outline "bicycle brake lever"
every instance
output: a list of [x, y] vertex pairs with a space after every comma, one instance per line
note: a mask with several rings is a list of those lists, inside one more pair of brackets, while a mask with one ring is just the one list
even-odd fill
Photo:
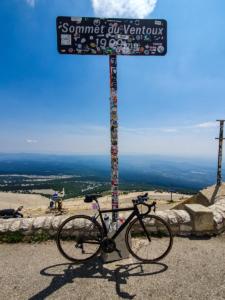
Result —
[[156, 212], [156, 207], [157, 209], [156, 205], [156, 202], [153, 202], [153, 211]]

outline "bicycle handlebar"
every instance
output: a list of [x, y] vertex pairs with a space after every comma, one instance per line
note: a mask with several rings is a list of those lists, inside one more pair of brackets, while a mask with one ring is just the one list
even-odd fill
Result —
[[[148, 208], [147, 212], [142, 215], [147, 215], [150, 211], [151, 213], [152, 206], [155, 213], [156, 207], [156, 202], [154, 201], [150, 204], [144, 203], [149, 199], [148, 197], [148, 193], [143, 194], [145, 195], [138, 195], [137, 198], [132, 200], [133, 203], [135, 207], [135, 205], [139, 205], [141, 204], [147, 207], [149, 207]], [[89, 203], [93, 201], [95, 201], [98, 205], [98, 201], [97, 198], [102, 197], [102, 195], [100, 194], [92, 194], [90, 195], [86, 195], [84, 201], [84, 202]]]
[[148, 207], [148, 208], [147, 212], [142, 215], [146, 215], [150, 212], [151, 212], [152, 207], [155, 213], [156, 207], [156, 202], [154, 201], [153, 200], [152, 204], [149, 204], [145, 203], [148, 199], [148, 193], [146, 193], [143, 195], [136, 196], [138, 197], [134, 200], [133, 199], [133, 204], [136, 205], [142, 204], [143, 205], [147, 207]]
[[148, 193], [143, 194], [145, 195], [138, 195], [136, 199], [133, 200], [133, 203], [136, 204], [141, 204], [148, 200]]

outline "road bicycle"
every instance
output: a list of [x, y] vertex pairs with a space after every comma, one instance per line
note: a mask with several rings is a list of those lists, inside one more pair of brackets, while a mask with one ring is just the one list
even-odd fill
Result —
[[[86, 262], [95, 257], [101, 252], [110, 253], [116, 250], [121, 258], [121, 254], [116, 245], [116, 239], [122, 231], [126, 228], [125, 237], [125, 243], [128, 250], [132, 256], [141, 261], [151, 263], [162, 259], [170, 252], [173, 242], [173, 236], [169, 225], [165, 220], [154, 214], [150, 214], [151, 210], [156, 211], [156, 202], [153, 201], [151, 204], [147, 204], [148, 198], [148, 193], [139, 196], [133, 200], [133, 207], [121, 208], [110, 210], [101, 210], [99, 204], [98, 199], [101, 195], [94, 194], [85, 196], [84, 202], [89, 203], [96, 201], [97, 214], [92, 217], [84, 215], [75, 215], [68, 218], [58, 227], [56, 242], [59, 250], [62, 255], [69, 260], [76, 263]], [[104, 214], [115, 212], [127, 212], [131, 211], [130, 215], [124, 221], [117, 229], [111, 232], [104, 220]], [[147, 208], [147, 211], [142, 212], [143, 208]], [[100, 218], [100, 224], [98, 220]]]

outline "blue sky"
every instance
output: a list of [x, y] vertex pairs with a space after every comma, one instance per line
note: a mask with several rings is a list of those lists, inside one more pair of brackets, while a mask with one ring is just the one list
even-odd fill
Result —
[[[164, 57], [118, 57], [119, 151], [123, 154], [127, 153], [217, 157], [217, 143], [213, 138], [219, 135], [216, 119], [225, 118], [225, 0], [219, 0], [137, 0], [137, 7], [131, 6], [127, 0], [126, 7], [121, 6], [124, 1], [109, 0], [107, 5], [103, 5], [106, 0], [0, 0], [0, 33], [1, 37], [0, 58], [0, 101], [1, 107], [0, 130], [1, 152], [77, 153], [92, 154], [109, 153], [110, 146], [109, 125], [109, 69], [107, 56], [89, 56], [61, 55], [57, 53], [55, 20], [57, 16], [105, 16], [109, 14], [113, 17], [118, 17], [119, 12], [125, 17], [165, 18], [168, 23], [168, 54]], [[144, 2], [150, 3], [145, 7]], [[119, 3], [116, 8], [115, 3]]]

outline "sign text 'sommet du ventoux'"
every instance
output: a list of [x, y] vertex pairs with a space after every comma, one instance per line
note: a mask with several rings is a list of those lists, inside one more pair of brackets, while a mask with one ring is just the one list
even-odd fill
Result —
[[94, 55], [139, 55], [150, 56], [148, 55], [162, 56], [166, 54], [167, 50], [167, 22], [163, 20], [131, 19], [115, 19], [76, 17], [57, 17], [57, 40], [59, 53], [64, 54], [78, 54], [85, 55], [89, 54]]

